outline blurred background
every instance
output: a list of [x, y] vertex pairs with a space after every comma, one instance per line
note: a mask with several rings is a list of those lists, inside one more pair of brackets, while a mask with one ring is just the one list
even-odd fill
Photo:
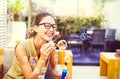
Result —
[[[76, 65], [99, 65], [99, 56], [100, 52], [115, 52], [117, 48], [118, 50], [120, 47], [120, 14], [119, 8], [120, 2], [120, 0], [0, 0], [0, 46], [1, 48], [10, 47], [14, 46], [16, 42], [27, 38], [28, 37], [28, 33], [27, 32], [30, 26], [35, 15], [41, 11], [47, 11], [54, 15], [56, 17], [57, 21], [58, 28], [56, 33], [61, 35], [60, 36], [58, 40], [63, 39], [65, 39], [68, 43], [68, 47], [66, 48], [72, 50], [73, 56], [73, 64]], [[98, 44], [97, 46], [93, 46], [94, 35], [94, 31], [95, 29], [100, 30], [105, 30], [104, 34], [100, 35], [101, 36], [105, 37], [104, 38], [104, 44]], [[113, 30], [110, 33], [109, 30]], [[85, 33], [85, 35], [82, 34]], [[96, 36], [100, 36], [98, 35], [96, 35]]]

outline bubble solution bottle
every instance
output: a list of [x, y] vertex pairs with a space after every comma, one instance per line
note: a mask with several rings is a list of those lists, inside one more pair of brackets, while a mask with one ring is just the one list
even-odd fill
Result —
[[62, 74], [61, 79], [65, 79], [67, 73], [67, 69], [63, 69], [62, 72]]

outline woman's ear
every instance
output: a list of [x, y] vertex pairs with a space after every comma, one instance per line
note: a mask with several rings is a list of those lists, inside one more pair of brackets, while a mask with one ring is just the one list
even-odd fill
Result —
[[38, 31], [37, 27], [35, 30], [34, 28], [35, 32], [39, 32]]
[[34, 31], [37, 32], [38, 32], [38, 28], [37, 27], [39, 26], [35, 25], [34, 26]]

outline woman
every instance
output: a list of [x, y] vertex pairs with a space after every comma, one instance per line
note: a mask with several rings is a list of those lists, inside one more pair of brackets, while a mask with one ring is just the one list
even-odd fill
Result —
[[44, 75], [47, 69], [48, 64], [50, 64], [52, 71], [56, 76], [57, 77], [60, 79], [61, 76], [55, 69], [56, 62], [55, 57], [55, 50], [56, 48], [54, 43], [52, 42], [51, 41], [56, 31], [57, 27], [55, 20], [55, 18], [53, 16], [46, 12], [42, 12], [38, 14], [33, 21], [33, 23], [31, 27], [32, 29], [30, 34], [30, 38], [20, 42], [16, 47], [15, 50], [15, 55], [13, 63], [11, 67], [3, 79], [44, 79]]

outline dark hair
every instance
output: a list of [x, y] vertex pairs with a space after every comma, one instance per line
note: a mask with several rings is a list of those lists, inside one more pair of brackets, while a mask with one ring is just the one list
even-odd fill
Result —
[[[50, 16], [56, 21], [55, 17], [50, 14], [51, 13], [45, 12], [41, 12], [35, 16], [33, 20], [33, 22], [31, 26], [31, 27], [35, 27], [33, 26], [36, 25], [38, 26], [40, 22], [44, 17], [49, 16]], [[36, 32], [31, 28], [30, 27], [29, 33], [29, 37], [32, 37], [36, 35]]]
[[36, 16], [33, 21], [32, 25], [38, 25], [39, 23], [44, 17], [49, 16], [50, 16], [54, 19], [56, 18], [49, 13], [47, 12], [41, 12], [37, 15]]

